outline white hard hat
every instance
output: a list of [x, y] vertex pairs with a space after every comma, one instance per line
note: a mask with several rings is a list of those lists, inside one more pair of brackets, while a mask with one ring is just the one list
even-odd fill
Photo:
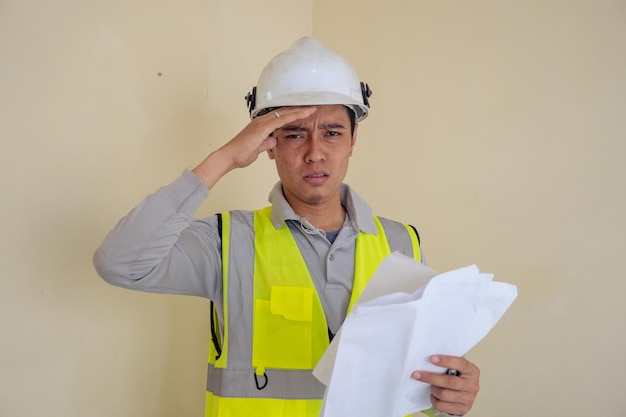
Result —
[[325, 47], [312, 37], [303, 37], [294, 43], [290, 48], [276, 56], [268, 63], [262, 72], [257, 84], [246, 97], [251, 118], [264, 114], [269, 109], [286, 106], [342, 104], [351, 109], [355, 115], [355, 121], [359, 122], [367, 117], [371, 92], [368, 85], [361, 82], [352, 66], [341, 56]]

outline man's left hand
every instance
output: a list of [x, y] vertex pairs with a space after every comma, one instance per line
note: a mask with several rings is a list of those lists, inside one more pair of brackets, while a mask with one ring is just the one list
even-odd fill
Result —
[[[479, 368], [465, 358], [452, 356], [440, 355], [433, 355], [430, 359], [431, 363], [444, 368], [443, 373], [435, 373], [423, 371], [413, 371], [412, 378], [431, 385], [431, 402], [436, 410], [452, 415], [464, 415], [470, 410], [474, 402], [479, 389], [479, 380], [480, 372]], [[457, 371], [459, 375], [450, 375], [444, 371], [449, 370]]]

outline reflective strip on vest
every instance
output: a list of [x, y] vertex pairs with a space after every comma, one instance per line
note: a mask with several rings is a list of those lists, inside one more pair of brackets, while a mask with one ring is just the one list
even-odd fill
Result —
[[[328, 329], [321, 302], [297, 244], [286, 223], [279, 229], [275, 229], [271, 221], [271, 206], [252, 213], [253, 218], [240, 218], [235, 223], [230, 216], [246, 216], [245, 212], [222, 213], [222, 239], [224, 322], [222, 354], [216, 361], [214, 352], [210, 353], [207, 384], [207, 416], [239, 415], [221, 411], [220, 401], [228, 397], [228, 406], [224, 403], [224, 410], [234, 410], [238, 402], [242, 404], [260, 398], [283, 400], [289, 402], [296, 400], [315, 400], [304, 408], [317, 410], [326, 388], [312, 374], [312, 370], [328, 345]], [[355, 274], [348, 312], [357, 300], [378, 265], [391, 251], [383, 227], [377, 217], [373, 217], [378, 229], [378, 234], [361, 233], [357, 236], [355, 251]], [[257, 409], [256, 416], [282, 415], [276, 413]], [[248, 260], [234, 254], [254, 254]]]
[[[325, 391], [325, 386], [315, 378], [310, 370], [292, 370], [266, 369], [264, 376], [258, 377], [255, 382], [255, 373], [248, 369], [235, 370], [228, 368], [215, 368], [209, 363], [209, 373], [212, 377], [207, 383], [207, 391], [218, 394], [222, 397], [243, 397], [241, 387], [254, 386], [255, 390], [247, 390], [246, 397], [260, 398], [305, 399], [322, 399]], [[267, 386], [260, 390], [256, 388], [256, 383], [264, 384], [267, 377]]]

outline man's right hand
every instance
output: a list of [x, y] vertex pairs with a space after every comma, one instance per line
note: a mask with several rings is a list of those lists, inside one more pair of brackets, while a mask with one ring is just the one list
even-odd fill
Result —
[[191, 171], [210, 189], [227, 173], [236, 168], [247, 167], [255, 161], [260, 153], [273, 148], [276, 144], [276, 139], [271, 136], [272, 132], [281, 127], [300, 119], [305, 119], [316, 111], [315, 107], [294, 106], [296, 107], [284, 107], [255, 118], [249, 124], [227, 143], [211, 154]]

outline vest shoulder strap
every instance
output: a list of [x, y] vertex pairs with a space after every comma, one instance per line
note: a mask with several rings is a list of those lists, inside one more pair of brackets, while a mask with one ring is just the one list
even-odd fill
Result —
[[[212, 300], [210, 300], [210, 321], [211, 341], [215, 350], [215, 358], [216, 362], [221, 356], [222, 352], [222, 344], [220, 339], [220, 334], [217, 329], [217, 312], [214, 304]], [[217, 213], [218, 234], [221, 241], [222, 235], [222, 213]]]
[[405, 224], [378, 216], [378, 219], [382, 225], [388, 240], [391, 251], [398, 251], [406, 256], [411, 257], [421, 262], [420, 238], [416, 228], [409, 224]]

